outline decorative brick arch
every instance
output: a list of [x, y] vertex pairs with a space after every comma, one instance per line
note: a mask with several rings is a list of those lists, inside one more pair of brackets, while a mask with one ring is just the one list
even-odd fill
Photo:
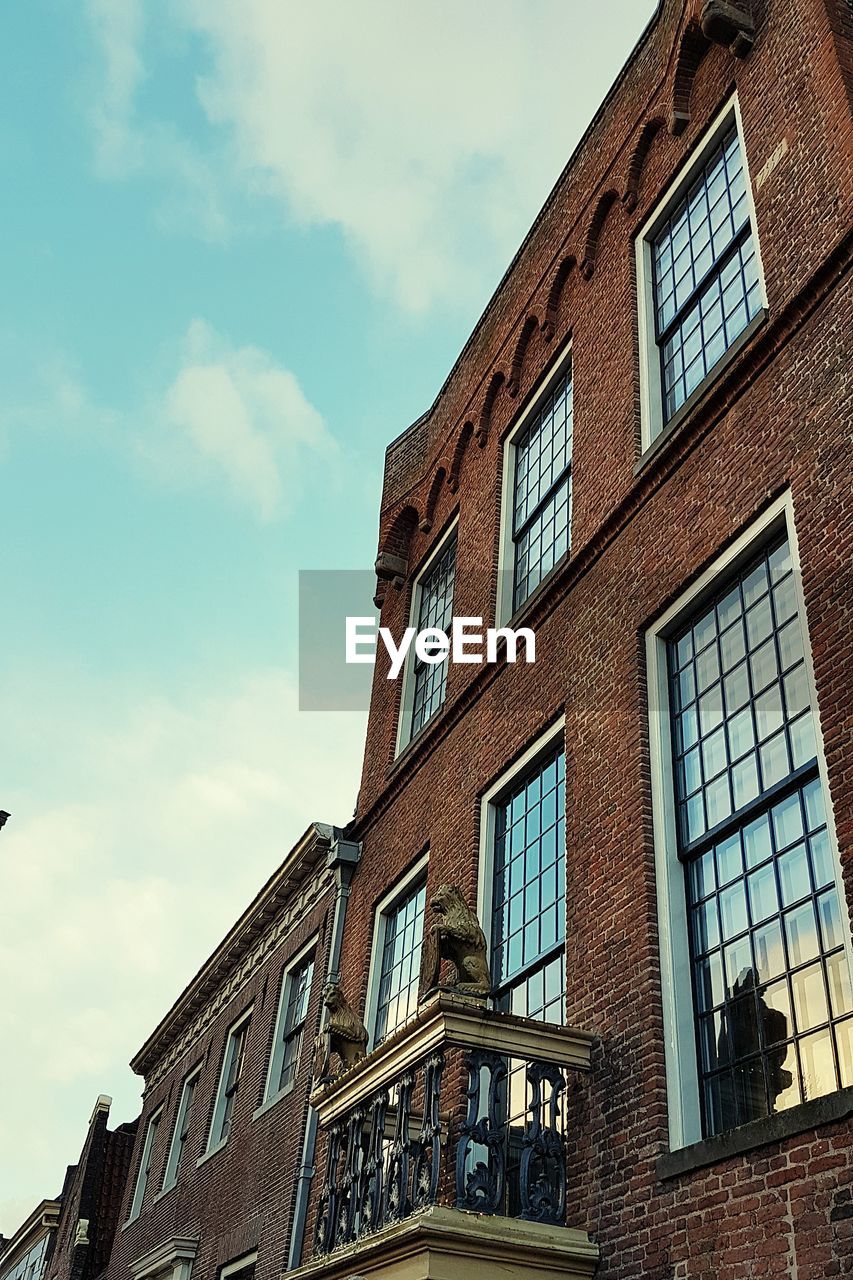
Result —
[[669, 124], [670, 133], [677, 135], [683, 132], [690, 120], [690, 99], [697, 70], [704, 56], [710, 47], [710, 43], [697, 20], [691, 19], [687, 24], [680, 38], [673, 79], [671, 112]]
[[602, 194], [593, 213], [586, 236], [584, 254], [580, 269], [585, 280], [589, 280], [593, 274], [598, 243], [602, 229], [610, 211], [618, 200], [617, 192], [611, 188]]
[[474, 433], [474, 427], [472, 421], [466, 421], [457, 439], [447, 479], [448, 486], [452, 493], [457, 492], [462, 463], [466, 449]]
[[440, 492], [446, 476], [445, 467], [439, 467], [434, 475], [427, 499], [425, 511], [419, 525], [420, 531], [427, 534], [432, 528], [435, 510]]
[[655, 138], [665, 125], [664, 119], [658, 116], [651, 119], [644, 124], [628, 165], [622, 203], [626, 210], [631, 211], [636, 207], [640, 180], [644, 166]]
[[562, 296], [567, 282], [572, 270], [576, 265], [576, 255], [570, 254], [560, 262], [549, 290], [544, 320], [542, 326], [543, 338], [549, 342], [555, 332], [557, 317]]
[[501, 372], [496, 372], [491, 378], [475, 432], [475, 437], [479, 446], [482, 447], [487, 443], [493, 406], [496, 398], [505, 381], [505, 375]]
[[525, 320], [512, 359], [509, 377], [507, 381], [507, 391], [509, 395], [514, 397], [518, 391], [525, 358], [531, 339], [539, 327], [539, 321], [537, 315], [530, 313]]
[[419, 522], [419, 512], [410, 502], [395, 513], [380, 540], [379, 550], [375, 564], [375, 571], [380, 581], [391, 582], [399, 588], [405, 579], [408, 567], [408, 559], [412, 536]]

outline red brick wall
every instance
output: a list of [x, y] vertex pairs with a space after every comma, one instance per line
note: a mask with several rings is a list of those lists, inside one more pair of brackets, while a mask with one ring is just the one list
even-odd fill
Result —
[[[541, 216], [428, 417], [430, 448], [403, 483], [398, 457], [382, 511], [380, 545], [407, 502], [423, 517], [437, 467], [451, 471], [454, 445], [467, 421], [477, 428], [494, 375], [519, 376], [514, 398], [501, 383], [491, 405], [485, 446], [467, 445], [456, 491], [442, 484], [430, 532], [414, 532], [408, 556], [415, 571], [457, 509], [460, 523], [454, 612], [492, 620], [496, 583], [502, 440], [554, 354], [572, 337], [575, 423], [573, 555], [523, 621], [537, 630], [537, 664], [494, 669], [450, 667], [444, 711], [397, 763], [394, 756], [400, 690], [378, 662], [355, 833], [365, 844], [350, 903], [342, 964], [348, 995], [364, 1008], [375, 903], [411, 861], [429, 845], [431, 887], [450, 879], [476, 900], [480, 796], [548, 723], [566, 714], [568, 907], [567, 1000], [570, 1021], [599, 1034], [591, 1079], [575, 1089], [570, 1194], [572, 1224], [592, 1232], [602, 1245], [602, 1278], [667, 1277], [853, 1274], [850, 1186], [853, 1176], [853, 1141], [848, 1128], [827, 1126], [663, 1183], [654, 1162], [668, 1147], [644, 647], [645, 629], [777, 494], [791, 489], [831, 795], [850, 905], [853, 899], [850, 733], [853, 703], [850, 555], [853, 526], [850, 363], [850, 123], [839, 55], [841, 19], [823, 0], [771, 0], [755, 5], [759, 37], [743, 62], [715, 45], [702, 57], [690, 97], [691, 122], [680, 136], [658, 130], [640, 175], [635, 208], [623, 199], [642, 126], [671, 112], [681, 5], [669, 3]], [[738, 92], [769, 304], [767, 319], [639, 474], [639, 379], [634, 237], [736, 85]], [[549, 340], [542, 329], [559, 264], [565, 257], [588, 258], [594, 210], [607, 190], [617, 193], [599, 232], [591, 278], [570, 269]], [[381, 621], [396, 632], [406, 623], [411, 585], [387, 591]], [[526, 318], [532, 312], [540, 322], [521, 359], [512, 360]], [[757, 190], [754, 181], [784, 138], [788, 148]]]
[[[139, 1218], [118, 1230], [107, 1274], [110, 1280], [127, 1280], [130, 1262], [173, 1236], [198, 1237], [201, 1242], [192, 1274], [200, 1280], [215, 1280], [219, 1267], [245, 1252], [258, 1248], [257, 1278], [263, 1280], [278, 1276], [285, 1264], [292, 1218], [295, 1175], [301, 1159], [309, 1080], [335, 895], [331, 889], [264, 961], [237, 994], [221, 1008], [203, 1035], [155, 1086], [145, 1094], [135, 1151], [121, 1215], [122, 1224], [128, 1215], [149, 1117], [162, 1103], [166, 1103], [158, 1135], [148, 1191]], [[315, 933], [319, 935], [313, 983], [296, 1084], [291, 1093], [254, 1120], [253, 1113], [262, 1103], [280, 996], [283, 970]], [[195, 1163], [205, 1150], [228, 1030], [250, 1004], [253, 1008], [243, 1073], [236, 1098], [230, 1137], [224, 1147], [198, 1168]], [[159, 1199], [154, 1199], [161, 1186], [184, 1078], [201, 1063], [201, 1073], [195, 1094], [190, 1130], [177, 1184]]]

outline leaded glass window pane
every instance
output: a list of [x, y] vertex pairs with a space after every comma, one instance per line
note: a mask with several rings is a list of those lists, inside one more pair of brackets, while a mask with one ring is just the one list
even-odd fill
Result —
[[760, 287], [740, 145], [736, 127], [732, 125], [652, 241], [652, 270], [656, 339], [660, 352], [664, 424], [674, 415], [760, 309]]
[[383, 942], [374, 1040], [377, 1044], [388, 1036], [414, 1012], [417, 1006], [426, 888], [425, 881], [421, 883], [384, 915]]
[[572, 377], [570, 368], [546, 396], [516, 443], [513, 506], [514, 577], [513, 610], [518, 609], [570, 548], [571, 510], [571, 473], [573, 426]]
[[563, 960], [565, 933], [565, 770], [563, 750], [553, 752], [513, 786], [510, 792], [496, 805], [492, 937], [492, 972], [500, 1006], [511, 1012], [558, 1023], [563, 1021]]
[[680, 855], [685, 863], [699, 1071], [706, 1134], [717, 1133], [843, 1086], [849, 1074], [845, 1056], [853, 1028], [853, 1005], [841, 907], [829, 846], [794, 578], [787, 541], [779, 540], [752, 562], [684, 627], [668, 647]]
[[[495, 986], [496, 1007], [502, 1011], [555, 1024], [565, 1022], [565, 763], [563, 749], [554, 749], [512, 785], [495, 806], [495, 829], [492, 931], [492, 975]], [[506, 1212], [510, 1217], [521, 1214], [520, 1174], [525, 1135], [531, 1122], [531, 1091], [525, 1059], [508, 1058], [508, 1076], [500, 1098], [500, 1113], [504, 1116], [508, 1134]], [[556, 1124], [561, 1132], [566, 1117], [561, 1110]]]
[[[420, 583], [420, 601], [418, 613], [418, 631], [435, 628], [448, 634], [451, 624], [457, 540], [454, 535]], [[447, 660], [434, 664], [425, 663], [415, 656], [414, 663], [414, 686], [411, 733], [413, 737], [428, 721], [443, 703], [446, 689]]]

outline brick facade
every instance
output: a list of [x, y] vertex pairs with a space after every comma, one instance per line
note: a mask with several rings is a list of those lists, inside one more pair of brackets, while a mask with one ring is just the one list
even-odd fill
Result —
[[[709, 6], [665, 0], [552, 193], [430, 410], [389, 448], [379, 534], [382, 623], [398, 635], [408, 621], [413, 580], [445, 528], [459, 517], [454, 613], [493, 621], [497, 587], [503, 441], [558, 354], [572, 340], [574, 415], [572, 554], [516, 619], [537, 631], [536, 665], [450, 666], [445, 704], [421, 735], [395, 760], [401, 682], [386, 681], [387, 657], [377, 661], [359, 805], [352, 834], [364, 848], [349, 907], [342, 968], [353, 1005], [365, 1009], [375, 904], [416, 858], [429, 848], [429, 890], [450, 880], [477, 901], [482, 794], [550, 723], [566, 715], [567, 1020], [598, 1035], [591, 1078], [572, 1094], [569, 1219], [600, 1242], [602, 1278], [853, 1275], [853, 1144], [849, 1090], [822, 1114], [802, 1112], [802, 1131], [785, 1138], [755, 1132], [756, 1149], [725, 1155], [725, 1145], [696, 1153], [695, 1168], [670, 1167], [645, 639], [650, 624], [781, 494], [791, 493], [828, 782], [849, 905], [853, 902], [851, 727], [851, 378], [850, 8], [833, 0], [778, 0], [752, 4], [755, 44], [744, 58], [706, 37], [700, 24]], [[642, 453], [635, 239], [649, 216], [735, 90], [739, 104], [768, 304], [739, 349], [712, 374], [672, 428]], [[405, 562], [406, 574], [381, 574], [383, 552]]]

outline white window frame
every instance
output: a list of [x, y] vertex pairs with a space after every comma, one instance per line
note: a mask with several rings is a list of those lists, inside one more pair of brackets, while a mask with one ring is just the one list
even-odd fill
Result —
[[315, 964], [311, 985], [312, 987], [317, 974], [316, 955], [320, 935], [315, 935], [292, 957], [283, 970], [280, 991], [280, 996], [262, 1103], [254, 1113], [253, 1119], [293, 1091], [296, 1081], [275, 1092], [271, 1092], [273, 1082], [280, 1073], [284, 1047], [281, 1036], [294, 976], [313, 953]]
[[[573, 341], [569, 341], [560, 351], [504, 440], [503, 449], [501, 502], [499, 536], [497, 589], [495, 623], [496, 627], [506, 626], [515, 614], [522, 611], [535, 593], [557, 570], [563, 559], [552, 568], [517, 610], [513, 606], [515, 586], [515, 562], [513, 533], [516, 457], [516, 442], [543, 401], [572, 363]], [[571, 549], [571, 525], [570, 521], [569, 540]], [[574, 369], [571, 380], [574, 384]]]
[[[412, 734], [412, 720], [415, 685], [415, 654], [413, 644], [407, 653], [404, 664], [395, 756], [400, 754], [411, 741], [427, 728], [429, 721], [416, 733]], [[423, 591], [423, 582], [434, 565], [447, 548], [451, 539], [458, 536], [459, 519], [457, 514], [435, 545], [416, 576], [413, 585], [408, 625], [417, 629]], [[454, 568], [454, 590], [455, 586], [455, 572]], [[449, 664], [449, 656], [445, 661]]]
[[[670, 726], [670, 710], [667, 665], [667, 642], [726, 578], [736, 573], [775, 533], [786, 532], [790, 550], [805, 657], [805, 667], [815, 725], [819, 777], [822, 785], [828, 836], [839, 893], [844, 901], [844, 888], [822, 736], [791, 494], [789, 490], [770, 506], [725, 550], [649, 629], [646, 633], [652, 802], [670, 1150], [682, 1148], [702, 1139], [696, 1040], [684, 868], [678, 856]], [[853, 960], [848, 927], [846, 950], [853, 980]]]
[[224, 1049], [208, 1136], [206, 1150], [196, 1163], [200, 1165], [227, 1144], [228, 1138], [213, 1141], [213, 1134], [220, 1128], [225, 1105], [224, 1083], [230, 1066], [232, 1048], [236, 1035], [250, 1019], [253, 1011], [253, 1006], [249, 1006], [229, 1028], [226, 1034]]
[[259, 1251], [255, 1250], [223, 1266], [218, 1273], [219, 1280], [229, 1280], [229, 1277], [253, 1265], [257, 1266], [258, 1252]]
[[181, 1089], [180, 1099], [164, 1172], [161, 1190], [161, 1195], [171, 1189], [177, 1182], [178, 1166], [182, 1152], [182, 1148], [179, 1141], [179, 1134], [185, 1122], [188, 1103], [188, 1095], [191, 1085], [195, 1096], [201, 1074], [201, 1066], [196, 1066], [184, 1079]]
[[[410, 895], [417, 880], [426, 881], [429, 863], [429, 851], [418, 859], [400, 881], [393, 886], [376, 905], [374, 912], [374, 922], [370, 965], [365, 1012], [369, 1037], [367, 1049], [372, 1050], [375, 1046], [376, 1022], [383, 955], [388, 917], [397, 905]], [[427, 923], [425, 907], [424, 928]]]
[[483, 794], [480, 801], [480, 840], [478, 870], [478, 913], [486, 940], [487, 952], [491, 968], [493, 944], [492, 918], [494, 894], [494, 858], [497, 804], [501, 796], [512, 787], [513, 782], [517, 777], [530, 770], [540, 756], [544, 756], [560, 741], [565, 752], [565, 738], [566, 718], [564, 713], [544, 731], [524, 752]]
[[165, 1106], [161, 1104], [149, 1117], [147, 1124], [145, 1137], [138, 1167], [127, 1223], [135, 1221], [139, 1217], [150, 1181], [150, 1167], [154, 1143], [161, 1123]]
[[[637, 288], [641, 426], [641, 446], [643, 454], [668, 429], [672, 421], [664, 425], [661, 381], [660, 350], [655, 339], [652, 257], [652, 242], [656, 233], [732, 123], [736, 125], [744, 176], [751, 233], [754, 246], [761, 304], [765, 310], [768, 304], [752, 185], [738, 96], [734, 94], [723, 107], [705, 132], [692, 155], [676, 176], [643, 225], [635, 240]], [[715, 379], [725, 364], [727, 351], [694, 390], [686, 403]], [[684, 405], [674, 415], [679, 417]]]

